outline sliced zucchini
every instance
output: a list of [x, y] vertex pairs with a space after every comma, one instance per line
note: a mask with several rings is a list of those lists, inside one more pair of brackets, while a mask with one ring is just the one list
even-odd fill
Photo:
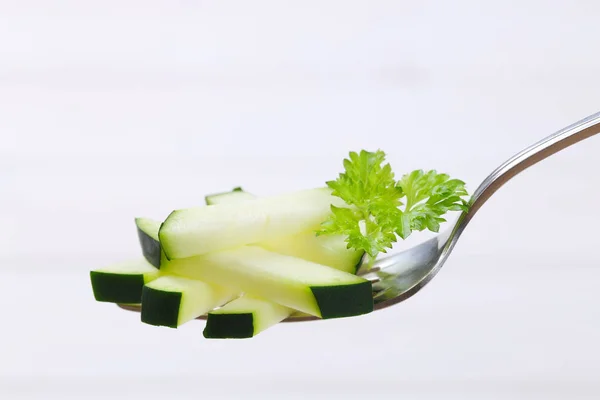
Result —
[[270, 251], [307, 260], [316, 263], [334, 268], [349, 273], [356, 274], [364, 255], [364, 251], [358, 251], [347, 248], [347, 244], [343, 236], [333, 235], [328, 235], [316, 236], [315, 231], [312, 230], [289, 237], [282, 237], [276, 238], [259, 243], [258, 245]]
[[[267, 300], [252, 298], [246, 295], [239, 298], [219, 309], [209, 313], [204, 334], [205, 338], [247, 338], [252, 337], [283, 320], [296, 311]], [[288, 237], [277, 238], [257, 245], [274, 252], [304, 259], [354, 274], [361, 263], [363, 252], [348, 250], [343, 236], [321, 236], [317, 237], [313, 230]], [[223, 202], [243, 202], [257, 197], [238, 188], [230, 192], [216, 194], [206, 197], [207, 204], [219, 204]]]
[[341, 207], [345, 206], [342, 200], [333, 196], [328, 188], [320, 188], [270, 197], [263, 197], [241, 203], [225, 203], [209, 206], [185, 209], [172, 212], [162, 225], [158, 234], [163, 250], [169, 260], [186, 258], [222, 250], [231, 249], [248, 244], [261, 242], [283, 236], [288, 236], [318, 228], [320, 224], [330, 215], [331, 204]]
[[234, 290], [187, 278], [170, 276], [163, 276], [144, 286], [142, 293], [142, 303], [141, 318], [142, 322], [152, 325], [176, 328], [183, 324], [204, 314], [213, 309], [230, 301], [238, 295]]
[[241, 187], [236, 187], [230, 192], [217, 193], [215, 194], [205, 196], [205, 200], [207, 205], [213, 205], [226, 203], [233, 202], [238, 202], [256, 199], [256, 196], [244, 191]]
[[141, 259], [124, 262], [91, 271], [90, 275], [94, 296], [97, 301], [127, 304], [137, 304], [141, 303], [142, 291], [145, 284], [151, 282], [159, 276], [159, 270], [142, 258]]
[[289, 316], [294, 310], [266, 300], [245, 296], [239, 298], [216, 310], [212, 311], [208, 314], [206, 325], [203, 333], [205, 338], [249, 338], [278, 323]]
[[160, 268], [161, 258], [161, 247], [158, 235], [161, 223], [152, 219], [144, 218], [136, 218], [135, 220], [139, 240], [143, 255], [147, 261], [157, 268]]
[[227, 286], [250, 295], [269, 300], [293, 309], [326, 319], [366, 314], [373, 310], [372, 290], [370, 282], [360, 277], [325, 266], [297, 258], [274, 253], [256, 246], [243, 246], [237, 249], [207, 254], [203, 256], [171, 261], [162, 269], [166, 272], [201, 280], [219, 285]]
[[[355, 274], [360, 266], [365, 251], [358, 251], [347, 248], [347, 244], [343, 235], [328, 235], [316, 236], [315, 231], [312, 230], [287, 237], [277, 237], [257, 244], [267, 250], [286, 255], [301, 258], [347, 272]], [[240, 186], [232, 191], [206, 196], [206, 200], [207, 204], [214, 204], [242, 202], [258, 198], [256, 196], [247, 192], [243, 191]]]

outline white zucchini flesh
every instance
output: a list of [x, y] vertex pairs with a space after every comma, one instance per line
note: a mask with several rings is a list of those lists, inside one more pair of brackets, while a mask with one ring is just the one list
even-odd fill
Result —
[[[207, 338], [250, 338], [275, 325], [293, 314], [295, 310], [264, 299], [252, 298], [246, 295], [236, 299], [219, 309], [212, 311], [208, 314], [204, 335]], [[315, 232], [310, 231], [287, 237], [278, 238], [257, 244], [266, 249], [277, 253], [300, 258], [351, 273], [355, 273], [364, 253], [348, 249], [343, 236], [316, 236]], [[217, 194], [206, 197], [207, 204], [219, 204], [223, 202], [240, 202], [255, 199], [254, 195], [243, 191], [239, 189], [230, 192]]]
[[370, 282], [360, 277], [325, 266], [297, 258], [274, 253], [256, 246], [244, 246], [237, 249], [207, 254], [203, 256], [171, 261], [163, 268], [164, 272], [200, 280], [232, 288], [249, 295], [269, 300], [293, 309], [323, 318], [338, 318], [368, 313], [373, 310], [372, 289]]
[[[268, 250], [286, 255], [300, 258], [350, 273], [356, 273], [365, 252], [347, 248], [347, 244], [343, 235], [325, 235], [317, 236], [314, 229], [306, 232], [302, 232], [291, 236], [282, 236], [261, 242], [256, 244]], [[237, 188], [230, 192], [221, 193], [210, 195], [206, 197], [207, 204], [238, 203], [259, 198], [254, 195]]]
[[169, 259], [181, 259], [223, 250], [234, 249], [240, 246], [256, 243], [317, 229], [330, 214], [332, 204], [343, 208], [343, 200], [333, 196], [328, 188], [318, 188], [276, 196], [259, 198], [241, 203], [226, 203], [173, 211], [162, 225], [159, 232], [160, 241], [163, 251]]
[[317, 236], [313, 230], [307, 232], [303, 232], [290, 237], [286, 237], [276, 238], [259, 243], [258, 245], [270, 251], [294, 257], [301, 258], [316, 263], [334, 268], [338, 270], [350, 273], [355, 274], [361, 262], [364, 252], [360, 252], [352, 249], [348, 249], [344, 237], [337, 235], [325, 235]]
[[162, 276], [144, 286], [142, 296], [142, 305], [141, 320], [148, 324], [176, 328], [183, 324], [227, 303], [238, 296], [239, 292], [232, 289], [187, 278], [171, 276]]
[[160, 228], [161, 222], [148, 218], [136, 218], [135, 221], [137, 227], [143, 232], [151, 238], [157, 241], [159, 240], [158, 233]]
[[[223, 304], [223, 299], [218, 297], [224, 288], [195, 280], [187, 279], [183, 277], [174, 277], [163, 274], [154, 284], [141, 289], [138, 297], [143, 304], [141, 317], [142, 321], [148, 324], [175, 328]], [[158, 238], [158, 234], [161, 223], [155, 220], [144, 218], [136, 218], [136, 224], [141, 247], [144, 257], [158, 267], [167, 265], [169, 262], [162, 252]], [[229, 294], [225, 300], [229, 300], [237, 295], [234, 291], [228, 290]]]
[[[279, 323], [293, 314], [295, 310], [267, 300], [255, 298], [245, 295], [208, 314], [204, 331], [204, 338], [215, 339], [250, 338]], [[362, 252], [358, 252], [348, 249], [343, 236], [316, 236], [315, 232], [309, 231], [288, 237], [276, 238], [272, 240], [260, 243], [258, 245], [273, 252], [300, 258], [335, 268], [345, 272], [355, 273], [362, 258]], [[206, 204], [220, 204], [224, 202], [241, 202], [256, 199], [257, 197], [239, 188], [230, 192], [206, 196]]]

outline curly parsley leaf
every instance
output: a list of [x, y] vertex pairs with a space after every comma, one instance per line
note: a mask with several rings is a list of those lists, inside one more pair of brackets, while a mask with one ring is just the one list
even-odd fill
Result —
[[400, 199], [402, 196], [401, 189], [396, 184], [390, 164], [381, 165], [385, 159], [385, 155], [384, 151], [368, 152], [363, 149], [360, 153], [352, 152], [349, 155], [349, 159], [344, 159], [343, 165], [346, 171], [340, 174], [337, 180], [326, 182], [333, 192], [333, 195], [341, 198], [349, 205], [354, 205], [362, 209], [377, 208], [378, 206], [401, 205]]
[[389, 163], [385, 163], [385, 153], [380, 150], [373, 152], [363, 150], [359, 153], [351, 152], [343, 162], [344, 170], [335, 181], [327, 182], [328, 187], [332, 189], [332, 194], [343, 199], [349, 208], [332, 207], [332, 213], [328, 220], [323, 223], [318, 235], [328, 234], [345, 235], [348, 248], [365, 251], [372, 260], [381, 252], [386, 252], [397, 240], [397, 235], [404, 239], [414, 231], [430, 230], [435, 232], [439, 231], [441, 223], [445, 222], [443, 215], [450, 211], [467, 211], [467, 203], [461, 198], [468, 195], [464, 182], [439, 173], [434, 170], [426, 172], [418, 170], [405, 175], [397, 182]]
[[345, 171], [339, 175], [337, 180], [327, 182], [328, 187], [332, 189], [332, 194], [343, 199], [351, 208], [340, 208], [332, 206], [332, 213], [329, 219], [322, 224], [322, 229], [316, 234], [344, 234], [349, 248], [363, 250], [373, 257], [391, 247], [396, 240], [395, 226], [389, 222], [394, 218], [394, 214], [401, 213], [399, 206], [401, 206], [402, 190], [397, 184], [390, 165], [383, 163], [385, 159], [385, 153], [381, 151], [370, 152], [364, 150], [359, 153], [351, 152], [348, 157], [343, 163]]
[[401, 229], [397, 231], [398, 235], [405, 239], [413, 231], [422, 231], [426, 229], [435, 232], [439, 232], [440, 224], [447, 221], [441, 216], [450, 211], [467, 211], [468, 207], [467, 202], [461, 198], [468, 195], [464, 182], [457, 179], [452, 179], [446, 174], [438, 173], [434, 170], [426, 172], [422, 170], [417, 170], [403, 176], [398, 183], [406, 197], [405, 218], [409, 220], [410, 229]]

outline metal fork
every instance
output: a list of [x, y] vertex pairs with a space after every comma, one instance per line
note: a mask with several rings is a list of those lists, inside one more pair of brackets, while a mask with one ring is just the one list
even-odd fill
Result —
[[[550, 156], [578, 142], [600, 133], [600, 111], [567, 127], [526, 148], [506, 161], [491, 173], [476, 190], [471, 198], [468, 212], [463, 212], [454, 223], [442, 233], [420, 244], [391, 256], [378, 259], [369, 271], [358, 272], [364, 277], [372, 282], [375, 311], [400, 303], [420, 291], [439, 271], [449, 256], [465, 228], [479, 209], [499, 188], [519, 173]], [[302, 314], [289, 316], [284, 322], [294, 322], [318, 320], [318, 318]], [[139, 307], [134, 307], [121, 305], [122, 308], [139, 311]], [[198, 319], [205, 319], [204, 315]]]
[[[526, 148], [503, 163], [486, 178], [476, 190], [470, 200], [469, 212], [463, 212], [455, 222], [442, 233], [416, 246], [394, 255], [377, 260], [372, 269], [361, 275], [373, 282], [374, 300], [376, 311], [404, 301], [418, 292], [434, 277], [444, 264], [468, 224], [479, 209], [500, 187], [521, 172], [548, 157], [578, 142], [600, 133], [600, 111], [563, 129]], [[300, 320], [311, 320], [317, 318], [303, 317]]]

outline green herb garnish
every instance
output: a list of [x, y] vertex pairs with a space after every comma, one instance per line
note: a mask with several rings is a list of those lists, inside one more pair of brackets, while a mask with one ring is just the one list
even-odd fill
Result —
[[345, 235], [348, 248], [365, 251], [370, 258], [369, 265], [380, 252], [386, 252], [399, 237], [405, 239], [414, 231], [430, 230], [438, 233], [441, 223], [446, 221], [442, 216], [449, 211], [467, 211], [468, 203], [462, 198], [468, 195], [464, 182], [433, 170], [429, 171], [417, 170], [403, 176], [397, 182], [389, 163], [385, 163], [385, 153], [380, 150], [373, 152], [363, 150], [359, 153], [351, 152], [343, 163], [345, 171], [334, 181], [328, 181], [327, 186], [332, 189], [332, 194], [342, 199], [350, 208], [343, 208], [332, 206], [332, 215], [323, 224], [317, 235], [332, 234]]

